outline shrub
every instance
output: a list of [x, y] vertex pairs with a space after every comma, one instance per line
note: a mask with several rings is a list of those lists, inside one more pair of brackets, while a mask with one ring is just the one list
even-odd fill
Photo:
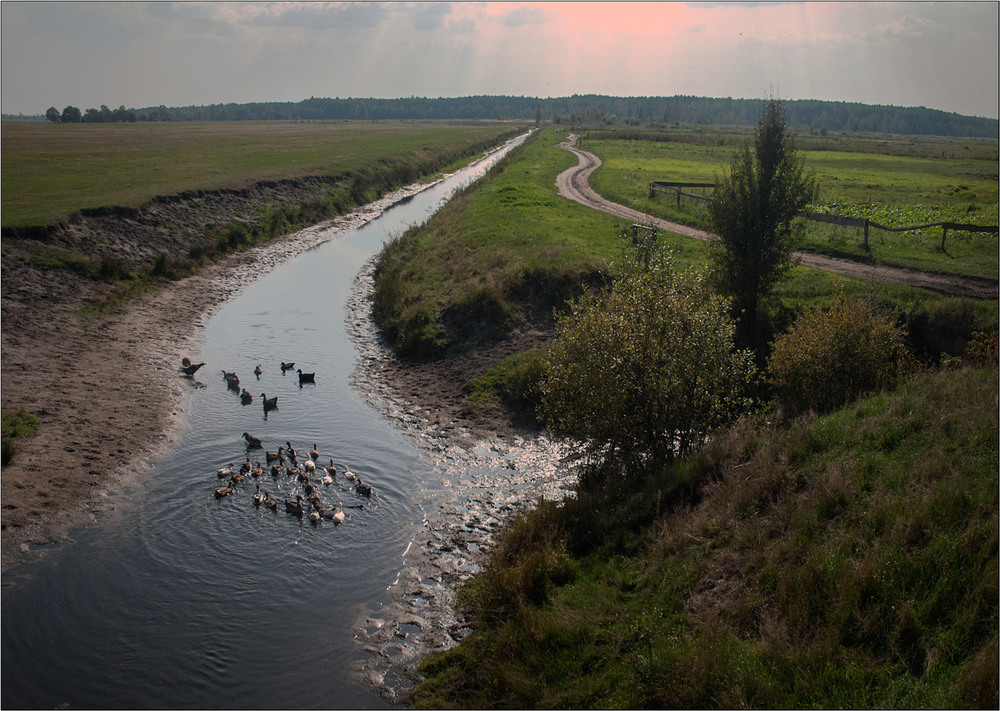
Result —
[[828, 311], [818, 310], [801, 315], [788, 331], [774, 341], [767, 365], [767, 379], [779, 404], [790, 412], [814, 411], [825, 412], [838, 408], [864, 393], [893, 385], [901, 375], [905, 360], [905, 331], [860, 299], [845, 297], [842, 293]]
[[620, 462], [626, 475], [637, 473], [650, 464], [662, 463], [701, 444], [709, 430], [726, 421], [748, 403], [743, 394], [755, 371], [750, 352], [733, 350], [734, 328], [725, 298], [709, 293], [704, 273], [677, 273], [670, 253], [656, 252], [645, 268], [644, 259], [625, 263], [622, 277], [599, 297], [586, 293], [570, 304], [568, 312], [557, 320], [557, 334], [547, 358], [542, 409], [551, 428], [582, 441], [595, 461]]

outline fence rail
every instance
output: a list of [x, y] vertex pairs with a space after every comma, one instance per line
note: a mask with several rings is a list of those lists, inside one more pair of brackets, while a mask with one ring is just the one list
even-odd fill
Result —
[[[938, 222], [902, 227], [891, 227], [863, 218], [857, 218], [804, 211], [797, 215], [809, 220], [845, 226], [862, 228], [864, 232], [864, 249], [869, 252], [869, 227], [896, 233], [934, 227], [942, 227], [940, 249], [944, 251], [946, 238], [949, 230], [996, 234], [1000, 233], [1000, 226], [987, 226], [949, 222]], [[701, 183], [666, 181], [650, 181], [649, 186], [649, 197], [653, 197], [656, 192], [676, 194], [678, 209], [680, 205], [680, 199], [683, 195], [694, 199], [712, 201], [714, 197], [686, 192], [681, 188], [715, 188], [715, 183]]]

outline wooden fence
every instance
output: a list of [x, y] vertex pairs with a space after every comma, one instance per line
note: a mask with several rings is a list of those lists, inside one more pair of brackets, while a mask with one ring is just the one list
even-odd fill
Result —
[[[869, 252], [869, 229], [873, 228], [895, 233], [934, 227], [942, 227], [940, 249], [944, 251], [947, 234], [949, 230], [996, 234], [1000, 233], [1000, 227], [966, 224], [950, 222], [939, 222], [895, 228], [883, 225], [865, 218], [856, 218], [803, 211], [797, 215], [809, 220], [845, 226], [862, 228], [864, 236], [864, 249]], [[685, 191], [681, 188], [715, 188], [714, 183], [702, 183], [659, 181], [650, 181], [649, 186], [649, 196], [653, 197], [656, 192], [677, 194], [677, 208], [681, 207], [679, 199], [683, 196], [699, 200], [713, 201], [713, 197]]]

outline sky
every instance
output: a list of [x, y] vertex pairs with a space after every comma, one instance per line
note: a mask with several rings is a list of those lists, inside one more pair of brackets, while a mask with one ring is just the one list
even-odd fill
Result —
[[694, 96], [747, 98], [814, 99], [929, 108], [996, 119], [998, 112], [998, 2], [471, 2], [236, 2], [24, 2], [0, 1], [0, 103], [3, 113], [43, 114], [50, 106], [133, 108], [334, 98], [456, 97], [479, 94], [553, 97], [592, 93], [620, 96]]

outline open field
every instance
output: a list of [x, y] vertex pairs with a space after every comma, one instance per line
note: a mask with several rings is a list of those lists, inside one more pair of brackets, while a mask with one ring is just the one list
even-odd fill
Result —
[[246, 186], [256, 182], [315, 176], [334, 176], [363, 168], [384, 159], [415, 164], [431, 161], [462, 147], [492, 139], [516, 127], [510, 123], [392, 122], [366, 123], [288, 122], [70, 124], [7, 121], [2, 124], [2, 227], [49, 225], [80, 209], [113, 206], [139, 207], [154, 196], [178, 194], [182, 192]]
[[[811, 210], [867, 218], [893, 228], [944, 221], [996, 226], [998, 198], [997, 142], [948, 139], [874, 140], [845, 143], [841, 137], [800, 137], [799, 141], [806, 168], [815, 172], [820, 192]], [[593, 175], [590, 183], [604, 197], [654, 215], [704, 229], [710, 228], [704, 202], [682, 196], [679, 208], [675, 196], [661, 193], [649, 198], [648, 184], [652, 180], [710, 182], [727, 171], [736, 144], [748, 136], [720, 131], [714, 145], [709, 133], [683, 134], [669, 140], [584, 139], [584, 147], [601, 157], [603, 164]], [[998, 279], [997, 238], [988, 234], [949, 232], [944, 252], [940, 249], [941, 229], [937, 227], [898, 234], [871, 228], [869, 238], [870, 258], [891, 265]], [[800, 248], [836, 256], [869, 258], [864, 249], [862, 230], [804, 221]], [[693, 188], [689, 192], [711, 195], [711, 189]]]

